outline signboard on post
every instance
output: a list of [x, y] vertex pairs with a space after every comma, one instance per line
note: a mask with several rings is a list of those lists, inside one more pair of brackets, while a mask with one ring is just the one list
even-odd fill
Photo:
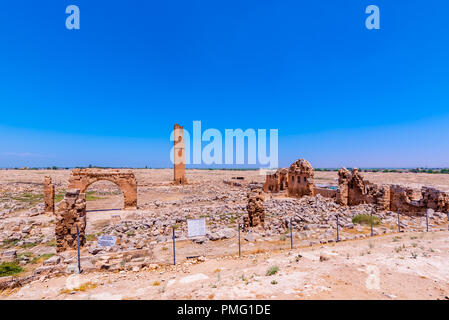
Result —
[[206, 234], [206, 221], [203, 217], [202, 219], [193, 219], [187, 220], [188, 226], [188, 237], [192, 237], [205, 236]]
[[100, 247], [111, 247], [115, 245], [116, 243], [116, 237], [114, 236], [103, 235], [99, 237], [98, 236], [98, 240], [97, 245]]

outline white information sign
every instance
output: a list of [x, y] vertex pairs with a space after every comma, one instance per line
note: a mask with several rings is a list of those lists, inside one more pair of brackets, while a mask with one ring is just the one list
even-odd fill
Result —
[[99, 237], [98, 236], [98, 240], [97, 245], [100, 247], [111, 247], [115, 245], [116, 243], [116, 237], [114, 236], [103, 235]]
[[188, 237], [206, 236], [206, 222], [205, 218], [201, 218], [203, 219], [193, 219], [187, 220], [188, 226]]

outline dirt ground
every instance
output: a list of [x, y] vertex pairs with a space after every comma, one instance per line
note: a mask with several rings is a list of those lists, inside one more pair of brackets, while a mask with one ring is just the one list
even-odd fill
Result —
[[[357, 226], [353, 229], [340, 230], [347, 241], [323, 243], [308, 232], [294, 234], [294, 249], [290, 250], [290, 239], [284, 234], [267, 235], [255, 241], [242, 240], [242, 256], [238, 257], [238, 244], [237, 237], [216, 241], [208, 241], [202, 244], [180, 237], [176, 244], [177, 266], [172, 265], [172, 244], [170, 240], [170, 228], [161, 227], [159, 236], [166, 237], [155, 242], [156, 236], [152, 230], [143, 235], [152, 241], [153, 259], [148, 267], [111, 271], [89, 271], [80, 275], [44, 276], [21, 287], [1, 292], [0, 299], [449, 299], [449, 232], [447, 222], [432, 225], [432, 232], [414, 232], [415, 228], [423, 230], [425, 221], [420, 218], [417, 225], [403, 233], [382, 234], [381, 229], [389, 226], [381, 225], [376, 231], [377, 236], [367, 238], [368, 226]], [[138, 184], [138, 211], [123, 211], [123, 196], [119, 188], [110, 182], [99, 181], [89, 187], [92, 199], [87, 202], [87, 234], [92, 236], [105, 228], [118, 216], [121, 221], [146, 221], [150, 218], [158, 220], [163, 213], [168, 226], [172, 224], [170, 218], [176, 210], [178, 217], [194, 214], [201, 215], [204, 211], [217, 212], [207, 217], [217, 228], [237, 226], [235, 221], [221, 225], [222, 214], [247, 206], [245, 187], [232, 187], [222, 182], [231, 181], [244, 183], [262, 182], [266, 179], [256, 171], [187, 170], [188, 186], [176, 186], [171, 183], [173, 171], [169, 169], [134, 169]], [[54, 240], [54, 217], [47, 215], [29, 215], [29, 210], [41, 202], [43, 176], [50, 175], [56, 187], [56, 194], [64, 194], [71, 170], [0, 170], [0, 190], [5, 208], [16, 207], [6, 212], [0, 221], [5, 236], [32, 226], [32, 231], [15, 247], [0, 247], [0, 250], [16, 249], [19, 255], [29, 254], [31, 258], [55, 255]], [[449, 191], [449, 174], [386, 173], [361, 173], [365, 178], [376, 183], [396, 183], [418, 188], [424, 185]], [[318, 184], [337, 185], [337, 173], [317, 171], [314, 180]], [[40, 264], [28, 261], [23, 267], [31, 274]], [[281, 195], [273, 195], [279, 201], [290, 200]], [[35, 197], [23, 199], [23, 194], [32, 193]], [[82, 255], [88, 255], [87, 248], [82, 248]], [[395, 225], [388, 230], [395, 232]], [[331, 239], [335, 235], [329, 230]], [[197, 258], [187, 259], [190, 255]]]
[[[3, 294], [2, 299], [449, 299], [449, 232], [424, 233], [420, 232], [376, 237], [371, 239], [342, 242], [319, 246], [253, 253], [244, 253], [242, 257], [235, 256], [226, 256], [219, 258], [205, 258], [204, 262], [185, 263], [180, 267], [162, 266], [155, 270], [134, 272], [130, 271], [122, 271], [115, 273], [102, 273], [98, 272], [53, 278], [30, 284]], [[267, 273], [270, 268], [278, 271], [271, 276]], [[70, 287], [83, 288], [74, 290]], [[214, 245], [220, 245], [217, 241]]]

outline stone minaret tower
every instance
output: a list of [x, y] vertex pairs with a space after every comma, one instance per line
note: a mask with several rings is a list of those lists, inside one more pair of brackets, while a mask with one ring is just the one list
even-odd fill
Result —
[[175, 183], [182, 184], [186, 183], [185, 172], [185, 148], [183, 132], [183, 127], [175, 123], [174, 130], [174, 179]]

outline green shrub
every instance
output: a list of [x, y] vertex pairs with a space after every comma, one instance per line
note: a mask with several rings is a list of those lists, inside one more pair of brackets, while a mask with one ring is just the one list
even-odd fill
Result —
[[0, 264], [0, 277], [9, 276], [10, 276], [23, 272], [23, 268], [22, 268], [15, 262], [4, 262]]
[[56, 254], [52, 253], [47, 253], [49, 254], [43, 254], [39, 256], [33, 258], [31, 262], [33, 264], [41, 263], [46, 260], [54, 256]]
[[279, 270], [279, 267], [277, 266], [273, 266], [271, 267], [267, 270], [266, 275], [269, 276], [276, 274]]
[[[358, 214], [352, 218], [352, 222], [355, 224], [365, 224], [370, 225], [371, 223], [371, 218], [370, 214]], [[379, 225], [381, 222], [380, 218], [374, 215], [373, 216], [373, 225]]]

